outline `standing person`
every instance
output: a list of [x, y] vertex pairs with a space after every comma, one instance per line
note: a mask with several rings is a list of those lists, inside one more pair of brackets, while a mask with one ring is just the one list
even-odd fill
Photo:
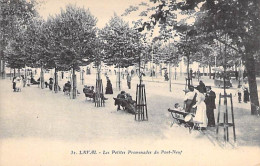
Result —
[[131, 77], [129, 73], [127, 75], [127, 83], [128, 89], [131, 89]]
[[205, 96], [203, 94], [199, 93], [197, 97], [196, 104], [192, 107], [195, 108], [197, 107], [197, 109], [195, 117], [192, 119], [195, 121], [201, 122], [203, 124], [199, 124], [199, 127], [202, 129], [206, 129], [207, 125], [207, 119], [208, 121], [206, 111], [206, 105], [204, 101], [205, 100]]
[[17, 77], [16, 82], [16, 91], [21, 91], [22, 87], [22, 81], [20, 77]]
[[246, 81], [243, 86], [242, 87], [242, 88], [244, 92], [244, 103], [247, 103], [249, 100], [249, 94], [248, 85]]
[[167, 71], [165, 71], [164, 78], [165, 76], [165, 81], [168, 81], [169, 79]]
[[216, 95], [214, 91], [213, 92], [210, 86], [208, 86], [207, 89], [206, 97], [205, 98], [206, 108], [206, 112], [208, 120], [208, 126], [211, 127], [215, 127], [215, 120], [214, 113], [214, 109], [216, 109], [215, 98], [216, 100]]
[[188, 79], [192, 80], [193, 71], [194, 70], [190, 69], [190, 73], [189, 77], [191, 78]]
[[199, 81], [200, 78], [200, 70], [198, 68], [197, 75]]
[[241, 85], [240, 85], [237, 90], [238, 96], [238, 102], [241, 103], [242, 99], [241, 98], [243, 90]]
[[53, 86], [53, 78], [49, 78], [49, 89], [52, 90]]
[[15, 93], [16, 89], [16, 76], [14, 76], [12, 82], [13, 86], [13, 90]]
[[107, 80], [107, 83], [106, 90], [105, 94], [113, 94], [113, 90], [111, 82], [108, 76], [106, 76]]
[[23, 85], [24, 88], [26, 85], [26, 79], [24, 75], [20, 76], [22, 77]]

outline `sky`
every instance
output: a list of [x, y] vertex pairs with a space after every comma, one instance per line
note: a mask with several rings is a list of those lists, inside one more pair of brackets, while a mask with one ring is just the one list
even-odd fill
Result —
[[[101, 28], [105, 26], [105, 25], [114, 14], [115, 12], [119, 15], [123, 14], [126, 8], [127, 9], [130, 5], [134, 5], [138, 4], [143, 1], [148, 1], [146, 0], [39, 0], [43, 2], [38, 8], [38, 12], [45, 20], [49, 15], [53, 15], [59, 13], [61, 8], [63, 8], [64, 9], [66, 5], [71, 4], [76, 4], [76, 6], [83, 7], [90, 10], [91, 13], [98, 19], [97, 26], [97, 27]], [[129, 20], [132, 18], [125, 18]]]

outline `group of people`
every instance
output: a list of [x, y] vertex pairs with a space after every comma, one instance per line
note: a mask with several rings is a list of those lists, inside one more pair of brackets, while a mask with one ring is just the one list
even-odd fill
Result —
[[13, 91], [16, 92], [21, 91], [23, 84], [23, 80], [19, 77], [13, 77], [12, 83], [13, 85]]
[[[202, 129], [206, 129], [206, 127], [214, 127], [215, 125], [214, 109], [216, 108], [215, 102], [216, 96], [215, 92], [212, 90], [210, 86], [206, 86], [201, 80], [199, 84], [195, 89], [195, 87], [191, 85], [188, 87], [189, 91], [186, 94], [184, 98], [184, 104], [185, 106], [183, 110], [194, 115], [193, 121], [196, 121], [200, 123], [201, 130]], [[175, 107], [179, 107], [179, 105], [175, 105]]]
[[243, 99], [244, 103], [246, 103], [250, 101], [249, 88], [248, 83], [247, 85], [247, 81], [245, 81], [244, 84], [239, 86], [237, 90], [239, 104], [240, 103], [242, 102], [242, 93], [243, 95]]
[[[95, 91], [93, 90], [95, 89], [94, 86], [90, 86], [84, 85], [83, 92], [85, 95], [85, 97], [92, 98], [95, 103], [96, 95], [97, 95]], [[103, 93], [100, 93], [100, 97], [102, 100], [106, 100], [109, 99], [105, 97]]]
[[23, 86], [24, 88], [27, 85], [28, 86], [36, 84], [39, 84], [39, 80], [37, 83], [37, 80], [36, 82], [34, 78], [29, 76], [25, 77], [24, 75], [21, 75], [21, 77], [13, 77], [12, 83], [13, 87], [13, 91], [16, 92], [21, 91]]
[[122, 91], [117, 95], [117, 99], [118, 99], [120, 100], [115, 100], [115, 103], [114, 104], [118, 106], [117, 109], [117, 110], [121, 110], [120, 106], [124, 107], [126, 111], [130, 113], [135, 114], [136, 110], [135, 112], [135, 102], [132, 98], [132, 96], [128, 93], [124, 92], [126, 91]]

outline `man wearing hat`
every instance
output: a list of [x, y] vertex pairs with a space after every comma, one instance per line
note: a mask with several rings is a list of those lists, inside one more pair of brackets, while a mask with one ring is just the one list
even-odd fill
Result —
[[215, 99], [216, 99], [216, 95], [214, 91], [212, 91], [211, 86], [207, 86], [206, 89], [207, 87], [207, 91], [205, 100], [206, 106], [206, 110], [208, 121], [208, 126], [210, 127], [214, 127], [215, 125], [214, 109], [216, 108]]

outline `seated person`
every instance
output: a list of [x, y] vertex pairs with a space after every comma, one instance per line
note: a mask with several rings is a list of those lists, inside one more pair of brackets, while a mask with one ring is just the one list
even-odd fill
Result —
[[132, 104], [136, 102], [132, 99], [132, 97], [128, 92], [127, 94], [126, 92], [125, 97], [127, 101], [128, 102]]
[[31, 80], [31, 84], [39, 84], [40, 82], [39, 81], [37, 82], [32, 76]]
[[52, 90], [53, 84], [53, 78], [50, 78], [49, 81], [49, 89]]
[[180, 111], [184, 111], [182, 112], [186, 111], [181, 107], [179, 103], [175, 103], [174, 107], [176, 109], [174, 110]]
[[71, 90], [71, 84], [69, 80], [68, 82], [64, 84], [63, 92], [67, 92], [65, 91], [70, 92]]
[[[125, 91], [121, 91], [117, 96], [118, 99], [125, 99], [126, 98], [125, 93]], [[117, 105], [118, 105], [118, 106], [117, 110], [121, 110], [120, 107], [120, 105], [123, 103], [121, 101], [117, 100], [116, 99], [114, 104]], [[123, 105], [122, 104], [122, 106], [123, 106]]]
[[136, 101], [132, 100], [132, 96], [128, 93], [126, 93], [125, 96], [126, 97], [125, 100], [122, 105], [124, 105], [126, 110], [130, 113], [135, 114], [136, 113], [135, 108], [135, 102]]
[[47, 83], [49, 82], [45, 82], [45, 88], [47, 88], [49, 84]]
[[92, 87], [85, 85], [83, 89], [83, 93], [85, 94], [85, 98], [86, 97], [94, 98], [94, 86], [90, 86]]

